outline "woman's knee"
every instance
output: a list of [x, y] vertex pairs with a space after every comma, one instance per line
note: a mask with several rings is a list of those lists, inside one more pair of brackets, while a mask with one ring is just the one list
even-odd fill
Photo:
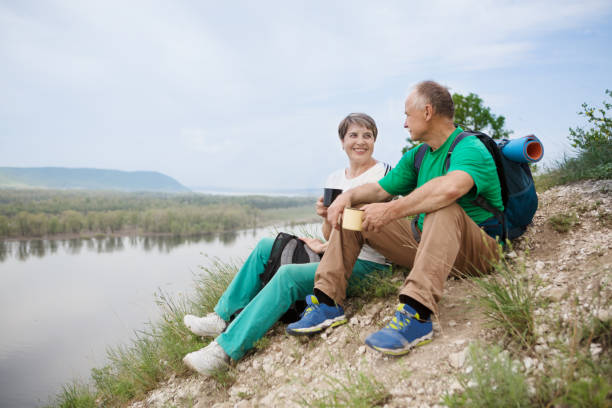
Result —
[[308, 269], [304, 267], [306, 265], [294, 264], [287, 264], [281, 266], [277, 271], [273, 279], [277, 279], [280, 284], [287, 286], [295, 286], [300, 284], [306, 281], [312, 280], [314, 285], [314, 272], [312, 272]]

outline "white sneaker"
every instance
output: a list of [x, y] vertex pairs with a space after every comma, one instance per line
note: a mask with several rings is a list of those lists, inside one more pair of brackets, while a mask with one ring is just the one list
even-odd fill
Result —
[[215, 337], [222, 333], [228, 324], [216, 313], [212, 312], [204, 317], [199, 317], [192, 315], [185, 315], [183, 320], [186, 327], [193, 333], [200, 336]]
[[205, 376], [209, 376], [214, 372], [221, 369], [227, 369], [230, 359], [223, 349], [216, 341], [212, 341], [209, 345], [197, 351], [187, 354], [183, 359], [184, 364], [193, 370]]

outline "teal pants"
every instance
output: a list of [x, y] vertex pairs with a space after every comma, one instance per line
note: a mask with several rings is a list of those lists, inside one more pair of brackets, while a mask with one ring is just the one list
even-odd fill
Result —
[[[257, 245], [236, 275], [216, 305], [215, 311], [224, 321], [229, 321], [231, 316], [241, 308], [243, 309], [222, 334], [217, 337], [216, 341], [232, 359], [238, 360], [250, 349], [289, 308], [297, 300], [303, 299], [313, 292], [315, 272], [319, 263], [295, 264], [282, 265], [267, 285], [263, 289], [260, 277], [269, 258], [274, 240], [273, 238], [263, 238]], [[354, 284], [373, 271], [388, 268], [384, 265], [358, 259], [353, 269], [352, 275], [349, 281], [349, 285]]]

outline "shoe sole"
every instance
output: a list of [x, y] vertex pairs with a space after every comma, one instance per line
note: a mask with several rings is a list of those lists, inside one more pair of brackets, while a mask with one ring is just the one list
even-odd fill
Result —
[[318, 325], [310, 327], [305, 328], [291, 329], [288, 327], [286, 328], [286, 332], [291, 335], [303, 335], [314, 334], [322, 331], [329, 327], [334, 327], [339, 326], [348, 322], [348, 321], [344, 315], [331, 319], [326, 320]]
[[387, 355], [400, 356], [409, 353], [413, 348], [421, 346], [427, 344], [431, 342], [434, 335], [431, 332], [426, 335], [416, 339], [402, 348], [393, 349], [389, 349], [380, 347], [374, 345], [366, 344], [373, 349]]

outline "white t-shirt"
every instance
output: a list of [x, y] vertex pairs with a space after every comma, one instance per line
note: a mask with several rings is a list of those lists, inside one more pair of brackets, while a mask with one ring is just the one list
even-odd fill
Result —
[[[377, 182], [385, 176], [391, 168], [388, 164], [381, 162], [377, 162], [375, 165], [357, 177], [350, 179], [346, 178], [346, 169], [340, 169], [334, 172], [329, 175], [325, 184], [325, 188], [337, 188], [345, 191], [363, 184]], [[368, 245], [364, 244], [358, 258], [360, 259], [383, 264], [387, 263], [384, 257]]]

